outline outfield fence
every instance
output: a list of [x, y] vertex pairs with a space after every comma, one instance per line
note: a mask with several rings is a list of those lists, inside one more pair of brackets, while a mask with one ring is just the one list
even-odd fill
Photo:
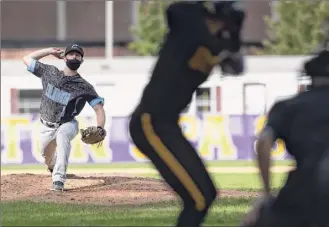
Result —
[[[254, 159], [255, 155], [254, 147], [258, 132], [261, 130], [266, 120], [264, 116], [246, 115], [205, 115], [201, 116], [189, 115], [182, 115], [180, 119], [180, 124], [183, 131], [188, 139], [197, 149], [201, 157], [205, 160], [247, 160]], [[121, 162], [144, 162], [149, 160], [144, 155], [140, 153], [131, 140], [128, 130], [129, 117], [114, 117], [108, 119], [106, 127], [108, 134], [101, 147], [87, 145], [81, 142], [79, 134], [73, 141], [70, 159], [70, 163], [98, 163]], [[39, 151], [39, 131], [40, 121], [38, 115], [23, 115], [19, 116], [13, 116], [1, 119], [1, 164], [36, 164], [45, 162]], [[283, 160], [292, 158], [287, 153], [283, 141], [277, 141], [272, 153], [272, 158], [276, 160]], [[79, 128], [84, 128], [95, 123], [95, 118], [89, 117], [78, 117], [79, 124]]]

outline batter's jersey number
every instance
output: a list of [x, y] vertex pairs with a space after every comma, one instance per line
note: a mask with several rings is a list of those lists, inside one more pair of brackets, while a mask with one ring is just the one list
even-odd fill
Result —
[[213, 56], [210, 50], [207, 48], [203, 46], [200, 46], [195, 52], [191, 58], [188, 63], [190, 68], [194, 70], [198, 71], [205, 74], [209, 74], [212, 70], [215, 65], [219, 63], [220, 59], [219, 56]]

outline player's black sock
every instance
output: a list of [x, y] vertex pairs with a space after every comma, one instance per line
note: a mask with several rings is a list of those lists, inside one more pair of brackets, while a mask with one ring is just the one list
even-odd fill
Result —
[[205, 217], [207, 213], [208, 209], [200, 212], [195, 209], [195, 207], [191, 206], [187, 206], [189, 207], [184, 207], [179, 217], [177, 222], [176, 227], [199, 227], [204, 220]]
[[205, 218], [208, 212], [209, 208], [215, 199], [216, 198], [216, 194], [212, 195], [208, 194], [210, 195], [206, 198], [206, 208], [201, 211], [200, 211], [196, 209], [194, 201], [190, 200], [189, 201], [185, 201], [183, 210], [180, 214], [177, 222], [176, 227], [198, 227], [201, 225]]

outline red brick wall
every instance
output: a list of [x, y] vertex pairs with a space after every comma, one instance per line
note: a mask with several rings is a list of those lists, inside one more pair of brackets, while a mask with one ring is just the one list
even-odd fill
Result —
[[[33, 51], [38, 50], [35, 48], [28, 48], [26, 49], [2, 49], [1, 52], [1, 59], [19, 59], [23, 57], [24, 55], [28, 54]], [[104, 57], [105, 55], [105, 49], [101, 47], [95, 47], [93, 48], [85, 48], [86, 57]], [[125, 48], [117, 47], [116, 46], [113, 50], [113, 55], [116, 56], [126, 56], [133, 55], [133, 52], [130, 51]]]
[[[56, 1], [35, 1], [11, 0], [1, 2], [1, 33], [2, 39], [13, 40], [27, 40], [50, 39], [55, 39], [57, 26], [56, 17]], [[104, 41], [105, 37], [105, 3], [100, 1], [67, 1], [67, 35], [69, 39], [87, 41]], [[248, 12], [248, 16], [245, 24], [245, 28], [243, 32], [243, 36], [246, 41], [261, 41], [266, 37], [265, 24], [263, 19], [264, 15], [269, 15], [271, 12], [271, 7], [268, 0], [249, 0], [242, 2]], [[129, 30], [134, 20], [134, 16], [133, 11], [134, 7], [132, 1], [121, 0], [123, 1], [114, 1], [113, 8], [113, 37], [116, 42], [129, 41], [133, 38]]]
[[[25, 40], [56, 39], [57, 26], [56, 15], [56, 1], [37, 1], [15, 0], [1, 2], [1, 35], [3, 40]], [[104, 41], [105, 37], [105, 1], [67, 1], [67, 38], [72, 40], [91, 41]], [[114, 41], [119, 42], [132, 40], [132, 36], [130, 33], [129, 28], [133, 22], [133, 13], [132, 15], [133, 6], [131, 1], [114, 1], [113, 8], [113, 27], [114, 31], [113, 36]]]

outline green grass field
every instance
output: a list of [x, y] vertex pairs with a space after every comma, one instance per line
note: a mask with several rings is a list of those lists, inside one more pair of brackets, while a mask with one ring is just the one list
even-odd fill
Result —
[[[17, 202], [2, 202], [1, 206], [2, 210], [2, 226], [89, 226], [173, 226], [181, 206], [177, 201], [162, 202], [158, 204], [105, 206], [95, 205], [77, 205], [52, 203], [15, 201]], [[245, 212], [246, 212], [254, 198], [252, 197], [244, 197], [242, 198], [220, 198], [215, 202], [208, 215], [203, 226], [237, 226]], [[261, 190], [261, 185], [258, 174], [254, 173], [237, 174], [233, 173], [212, 173], [212, 176], [217, 186], [224, 190], [229, 189], [241, 190], [247, 192]], [[255, 162], [231, 161], [225, 162], [207, 162], [208, 167], [224, 166], [227, 167], [234, 167], [253, 166]], [[152, 168], [149, 164], [145, 163], [139, 164], [133, 164], [123, 163], [121, 164], [97, 165], [97, 168]], [[280, 188], [286, 177], [286, 173], [272, 173], [272, 185], [275, 190]], [[19, 169], [23, 170], [27, 168], [43, 169], [43, 166], [4, 166], [0, 169], [4, 172]], [[88, 168], [92, 171], [96, 165], [70, 165], [70, 169]], [[292, 165], [292, 162], [283, 161], [275, 162], [275, 165], [282, 166]], [[137, 174], [144, 176], [158, 178], [158, 174]]]
[[[81, 169], [79, 168], [88, 169], [96, 169], [94, 168], [101, 169], [114, 168], [118, 169], [123, 168], [121, 169], [132, 168], [152, 168], [152, 165], [149, 163], [112, 163], [110, 164], [71, 164], [70, 163], [69, 168], [74, 169]], [[209, 167], [246, 167], [255, 166], [255, 161], [210, 161], [205, 163]], [[44, 165], [32, 165], [26, 164], [24, 165], [9, 165], [1, 166], [1, 170], [4, 171], [10, 170], [25, 169], [33, 169], [37, 170], [40, 169], [44, 169]], [[273, 165], [278, 166], [289, 166], [294, 164], [294, 162], [289, 160], [282, 160], [278, 161], [273, 161]]]

